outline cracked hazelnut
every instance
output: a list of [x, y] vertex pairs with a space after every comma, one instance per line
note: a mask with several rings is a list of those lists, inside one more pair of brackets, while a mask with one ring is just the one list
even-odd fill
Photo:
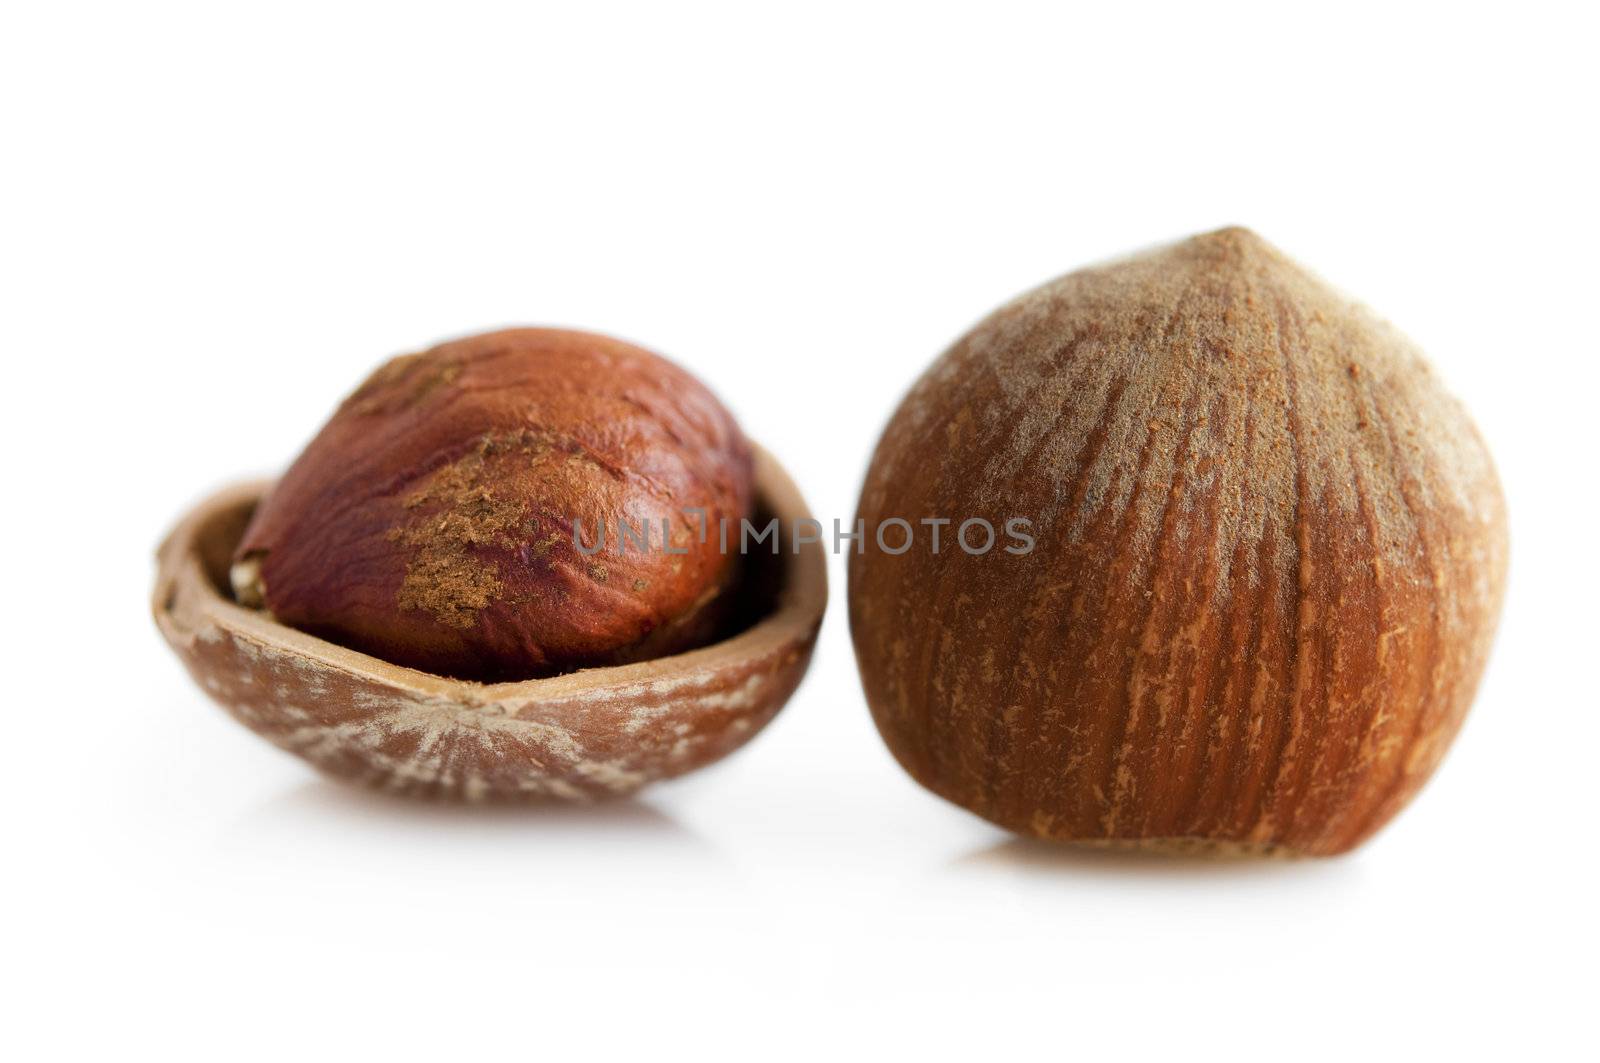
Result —
[[1390, 820], [1432, 773], [1461, 725], [1484, 667], [1499, 612], [1507, 559], [1505, 507], [1490, 457], [1470, 420], [1409, 341], [1247, 231], [1231, 228], [1059, 279], [1002, 307], [955, 344], [917, 382], [883, 433], [864, 486], [859, 514], [870, 528], [886, 519], [946, 515], [1031, 519], [1037, 546], [1028, 555], [866, 551], [849, 559], [849, 615], [860, 670], [875, 722], [898, 761], [926, 788], [1008, 829], [1048, 839], [1155, 848], [1330, 854], [1352, 849]]
[[[818, 542], [790, 541], [788, 530], [809, 520], [803, 500], [773, 458], [747, 443], [726, 411], [690, 375], [640, 348], [584, 333], [524, 328], [461, 340], [386, 364], [351, 396], [278, 484], [236, 486], [203, 502], [182, 520], [160, 549], [153, 611], [166, 640], [204, 690], [250, 729], [332, 775], [403, 793], [484, 799], [532, 797], [580, 800], [623, 794], [714, 761], [742, 745], [777, 713], [805, 674], [826, 602], [825, 560]], [[718, 535], [699, 532], [745, 515], [780, 529], [771, 551], [723, 550]]]

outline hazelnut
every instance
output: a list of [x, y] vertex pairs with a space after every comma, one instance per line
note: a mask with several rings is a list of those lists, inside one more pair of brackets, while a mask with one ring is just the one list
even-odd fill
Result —
[[384, 364], [344, 402], [260, 505], [237, 548], [232, 583], [241, 602], [262, 604], [286, 624], [396, 663], [439, 674], [478, 679], [519, 679], [662, 655], [703, 642], [715, 627], [715, 608], [737, 567], [715, 534], [721, 521], [747, 517], [752, 493], [750, 447], [727, 410], [693, 377], [651, 352], [604, 336], [549, 329], [514, 329], [453, 341]]
[[1505, 507], [1491, 459], [1472, 423], [1409, 341], [1246, 230], [1228, 229], [1056, 280], [1002, 307], [955, 344], [917, 382], [885, 430], [867, 475], [859, 512], [868, 530], [892, 517], [1027, 518], [1035, 545], [1026, 554], [867, 550], [850, 558], [848, 612], [870, 711], [896, 759], [926, 788], [1010, 830], [1047, 839], [1149, 848], [1334, 854], [1354, 848], [1388, 821], [1431, 775], [1460, 726], [1485, 664], [1500, 608], [1507, 558]]
[[[773, 458], [747, 442], [716, 399], [683, 371], [637, 347], [582, 333], [528, 329], [473, 337], [388, 363], [351, 396], [277, 485], [249, 484], [222, 491], [187, 514], [161, 547], [153, 608], [162, 633], [203, 689], [246, 726], [333, 775], [408, 793], [470, 798], [549, 797], [580, 800], [627, 793], [718, 759], [744, 743], [775, 715], [804, 676], [826, 603], [825, 561], [820, 544], [790, 539], [788, 530], [809, 519], [803, 500]], [[775, 519], [779, 535], [747, 554], [720, 544], [718, 521], [746, 516], [763, 526]], [[618, 542], [619, 520], [637, 535], [651, 521], [650, 546]]]

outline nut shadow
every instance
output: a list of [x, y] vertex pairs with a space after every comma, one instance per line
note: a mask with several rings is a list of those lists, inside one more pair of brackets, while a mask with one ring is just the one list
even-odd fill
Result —
[[1323, 883], [1357, 876], [1357, 863], [1349, 859], [1290, 856], [1267, 857], [1154, 852], [1100, 847], [1017, 837], [1005, 839], [955, 858], [950, 865], [952, 870], [1010, 871], [1029, 875], [1147, 882], [1172, 880], [1249, 882], [1314, 880]]
[[365, 787], [318, 777], [305, 781], [260, 804], [236, 824], [246, 834], [255, 829], [278, 829], [301, 820], [333, 821], [375, 830], [448, 835], [453, 839], [511, 835], [519, 839], [587, 837], [621, 839], [711, 853], [715, 847], [664, 810], [636, 798], [622, 798], [585, 804], [546, 802], [470, 804], [464, 802], [400, 796]]

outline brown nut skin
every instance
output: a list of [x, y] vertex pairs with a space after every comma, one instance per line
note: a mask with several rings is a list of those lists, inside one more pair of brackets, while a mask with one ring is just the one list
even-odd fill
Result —
[[[240, 601], [264, 605], [284, 623], [387, 660], [439, 674], [486, 680], [527, 678], [671, 653], [707, 641], [719, 620], [717, 603], [737, 567], [718, 545], [718, 520], [746, 517], [751, 501], [751, 449], [729, 413], [699, 381], [661, 357], [619, 340], [576, 331], [524, 328], [469, 337], [389, 361], [346, 399], [261, 505], [238, 547], [234, 582]], [[622, 540], [618, 521], [648, 539], [648, 549]], [[581, 522], [581, 543], [605, 548], [586, 555], [574, 540], [574, 520]], [[670, 527], [673, 553], [661, 549]]]
[[[685, 773], [726, 755], [747, 741], [775, 716], [805, 674], [826, 603], [825, 554], [816, 542], [746, 556], [748, 575], [739, 585], [741, 619], [725, 637], [703, 648], [638, 663], [585, 670], [557, 677], [488, 685], [405, 669], [276, 622], [263, 611], [240, 607], [227, 592], [229, 558], [266, 484], [232, 487], [203, 502], [181, 521], [160, 549], [153, 607], [159, 629], [199, 685], [242, 724], [335, 777], [406, 795], [466, 800], [593, 800], [632, 793], [648, 783]], [[758, 520], [775, 515], [785, 530], [807, 514], [801, 497], [774, 460], [757, 450]]]
[[1463, 721], [1485, 664], [1501, 602], [1507, 559], [1506, 511], [1492, 462], [1474, 426], [1409, 341], [1242, 229], [1228, 229], [1057, 280], [1001, 308], [954, 345], [920, 378], [887, 427], [870, 466], [858, 512], [869, 532], [885, 518], [1031, 518], [1036, 545], [1028, 555], [866, 551], [849, 559], [849, 617], [860, 670], [875, 722], [899, 762], [925, 787], [1001, 826], [1041, 838], [1155, 849], [1333, 854], [1354, 848], [1391, 818], [1430, 776]]

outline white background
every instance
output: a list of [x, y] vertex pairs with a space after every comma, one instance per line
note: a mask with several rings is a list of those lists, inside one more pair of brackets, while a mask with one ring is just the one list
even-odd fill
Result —
[[[597, 1057], [1332, 1058], [1424, 1051], [1595, 1057], [1596, 453], [1596, 29], [1578, 5], [1161, 7], [962, 5], [312, 5], [8, 4], [0, 26], [0, 316], [5, 404], [4, 978], [0, 1051], [13, 1060], [151, 1050], [169, 1059]], [[917, 372], [973, 321], [1020, 290], [1095, 259], [1230, 223], [1247, 224], [1408, 330], [1475, 413], [1499, 461], [1513, 517], [1513, 581], [1492, 666], [1465, 731], [1433, 782], [1393, 826], [1352, 857], [1330, 861], [1224, 864], [1087, 855], [1014, 840], [912, 785], [875, 736], [854, 673], [835, 558], [832, 608], [807, 683], [772, 727], [726, 763], [612, 808], [492, 812], [411, 806], [340, 788], [251, 736], [202, 698], [156, 635], [146, 605], [157, 538], [188, 504], [223, 481], [282, 468], [347, 390], [383, 357], [450, 336], [511, 323], [567, 324], [614, 333], [670, 354], [713, 385], [753, 436], [781, 456], [822, 518], [849, 517], [875, 435]]]

